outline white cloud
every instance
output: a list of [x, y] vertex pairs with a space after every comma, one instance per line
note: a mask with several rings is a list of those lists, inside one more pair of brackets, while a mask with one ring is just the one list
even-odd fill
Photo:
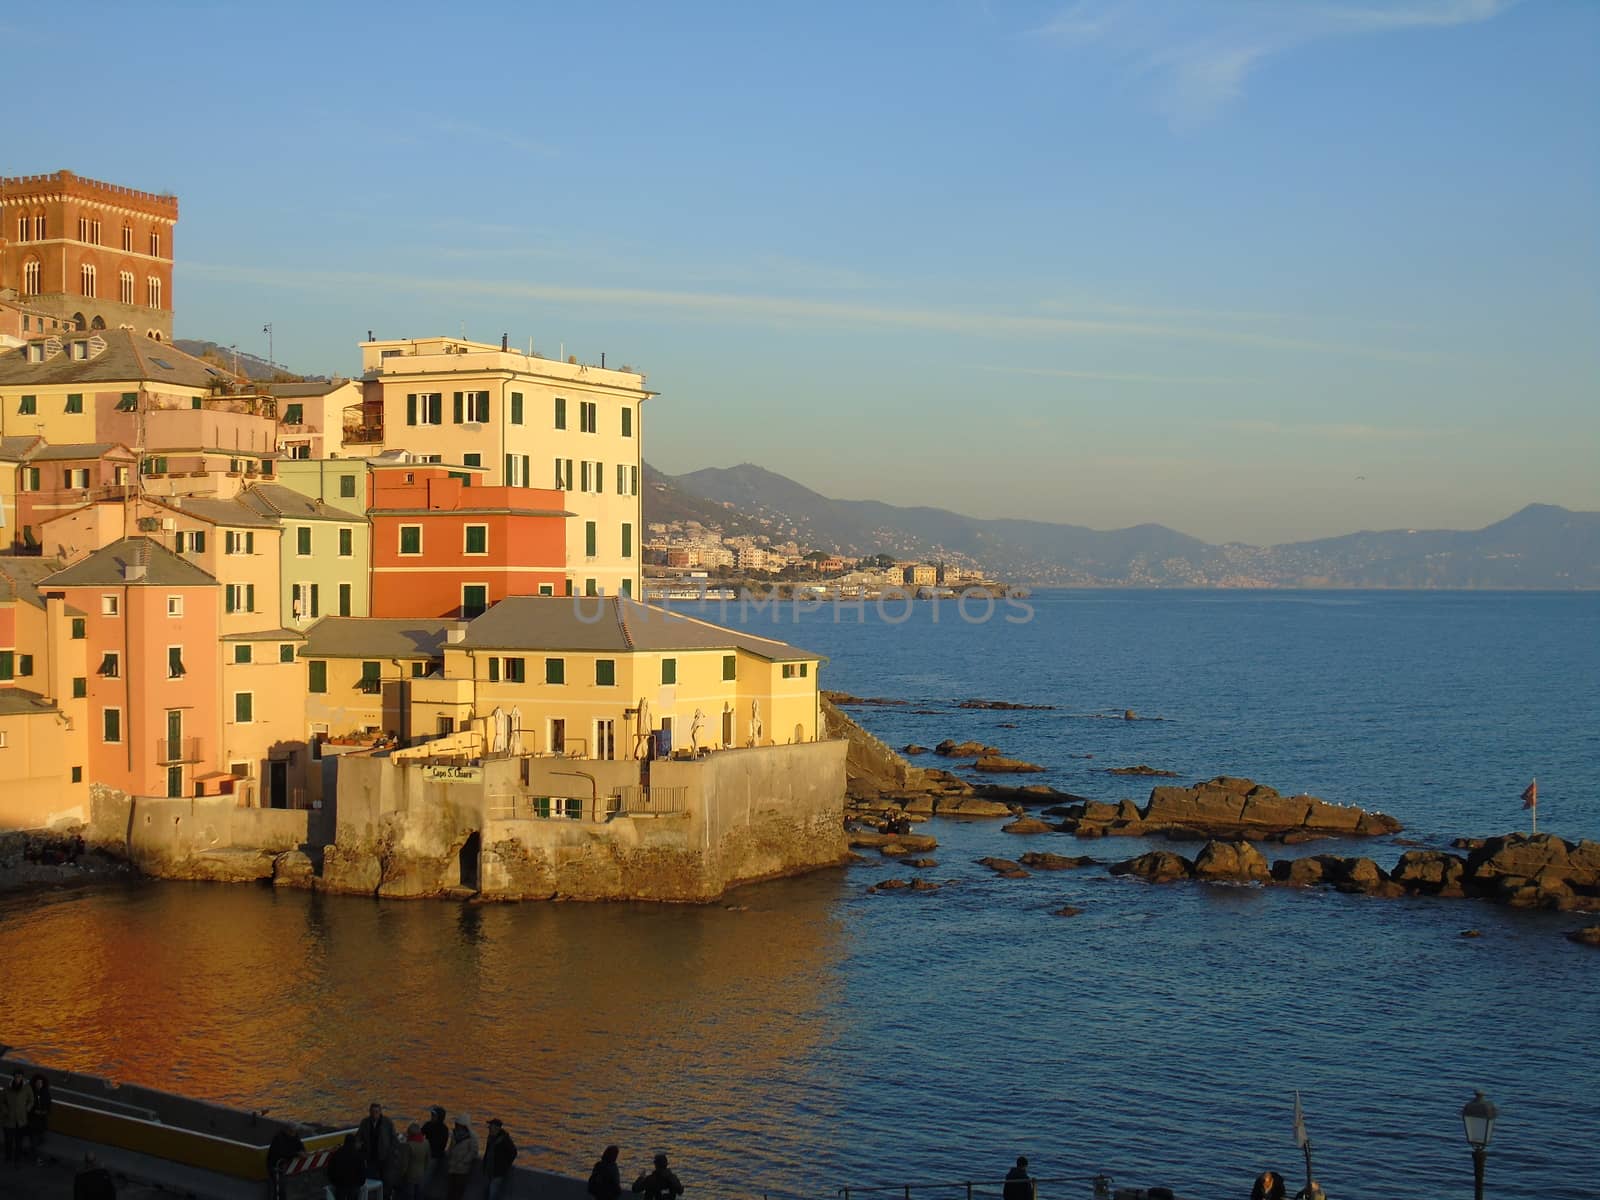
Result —
[[1085, 320], [1064, 317], [926, 307], [908, 307], [768, 294], [520, 283], [503, 281], [400, 276], [366, 272], [316, 271], [187, 262], [179, 272], [230, 283], [320, 291], [408, 291], [427, 296], [474, 296], [493, 301], [530, 300], [622, 310], [661, 312], [689, 318], [810, 325], [885, 326], [971, 336], [1144, 339], [1233, 345], [1273, 351], [1300, 351], [1396, 362], [1431, 363], [1435, 357], [1427, 352], [1331, 342], [1170, 321]]
[[1190, 124], [1210, 119], [1240, 95], [1249, 74], [1265, 60], [1323, 39], [1452, 27], [1489, 21], [1519, 0], [1372, 0], [1365, 4], [1334, 0], [1324, 3], [1294, 0], [1078, 0], [1038, 31], [1040, 35], [1072, 46], [1091, 47], [1114, 56], [1130, 71], [1151, 81], [1159, 105], [1176, 124]]

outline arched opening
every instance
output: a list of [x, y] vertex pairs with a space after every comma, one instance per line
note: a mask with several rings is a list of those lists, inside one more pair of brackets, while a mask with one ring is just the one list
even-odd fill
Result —
[[100, 315], [96, 315], [90, 323], [90, 330], [103, 330], [107, 327], [104, 319]]
[[459, 853], [459, 883], [461, 887], [475, 891], [480, 890], [480, 872], [481, 838], [479, 831], [474, 831], [467, 838]]
[[83, 331], [86, 327], [86, 318], [82, 312], [75, 312], [70, 319], [71, 328], [77, 331]]
[[162, 335], [160, 331], [155, 329], [147, 330], [147, 337], [158, 342], [162, 341]]

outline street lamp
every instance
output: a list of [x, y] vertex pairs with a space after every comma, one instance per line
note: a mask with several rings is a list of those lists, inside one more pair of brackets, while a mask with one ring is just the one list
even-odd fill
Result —
[[1482, 1091], [1475, 1091], [1474, 1098], [1465, 1104], [1460, 1113], [1467, 1140], [1472, 1149], [1475, 1181], [1475, 1200], [1483, 1200], [1484, 1169], [1486, 1150], [1490, 1142], [1497, 1114], [1494, 1104], [1486, 1099]]

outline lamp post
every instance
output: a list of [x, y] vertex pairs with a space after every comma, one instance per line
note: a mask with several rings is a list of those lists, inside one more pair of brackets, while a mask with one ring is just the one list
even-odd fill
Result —
[[1486, 1151], [1491, 1139], [1497, 1114], [1494, 1104], [1486, 1099], [1482, 1091], [1475, 1091], [1474, 1098], [1465, 1104], [1460, 1113], [1467, 1140], [1472, 1149], [1474, 1168], [1475, 1190], [1475, 1200], [1483, 1200], [1484, 1171]]

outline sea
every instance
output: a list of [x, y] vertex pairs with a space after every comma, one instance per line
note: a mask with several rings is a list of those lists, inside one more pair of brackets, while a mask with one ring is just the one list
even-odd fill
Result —
[[[1091, 868], [1003, 880], [974, 860], [1041, 849], [1114, 861], [1166, 843], [1005, 834], [997, 821], [933, 820], [935, 868], [871, 861], [737, 890], [715, 905], [394, 903], [219, 884], [137, 883], [0, 898], [0, 1039], [35, 1059], [289, 1116], [353, 1124], [375, 1098], [404, 1121], [433, 1104], [505, 1121], [528, 1164], [583, 1177], [605, 1143], [619, 1143], [625, 1174], [665, 1150], [694, 1197], [834, 1197], [876, 1186], [919, 1200], [989, 1197], [1018, 1154], [1028, 1155], [1043, 1200], [1090, 1198], [1095, 1174], [1200, 1200], [1243, 1199], [1263, 1168], [1305, 1181], [1292, 1118], [1299, 1095], [1317, 1177], [1331, 1199], [1471, 1196], [1472, 1161], [1458, 1111], [1480, 1089], [1500, 1111], [1485, 1169], [1489, 1197], [1600, 1199], [1600, 952], [1562, 937], [1599, 916], [1513, 911], [1470, 900], [1384, 899], [1258, 886], [1152, 885]], [[1191, 781], [1225, 773], [1394, 814], [1407, 828], [1394, 838], [1266, 851], [1368, 853], [1387, 866], [1407, 847], [1529, 828], [1519, 794], [1537, 776], [1540, 828], [1571, 839], [1600, 837], [1600, 594], [1040, 590], [1025, 598], [847, 604], [702, 603], [675, 607], [825, 654], [824, 687], [901, 702], [851, 710], [892, 745], [977, 738], [1048, 769], [1022, 780], [1101, 799], [1144, 798], [1152, 781], [1107, 772], [1142, 763]], [[918, 874], [953, 886], [870, 894], [875, 880]], [[960, 708], [972, 699], [1044, 706], [1016, 711]]]

